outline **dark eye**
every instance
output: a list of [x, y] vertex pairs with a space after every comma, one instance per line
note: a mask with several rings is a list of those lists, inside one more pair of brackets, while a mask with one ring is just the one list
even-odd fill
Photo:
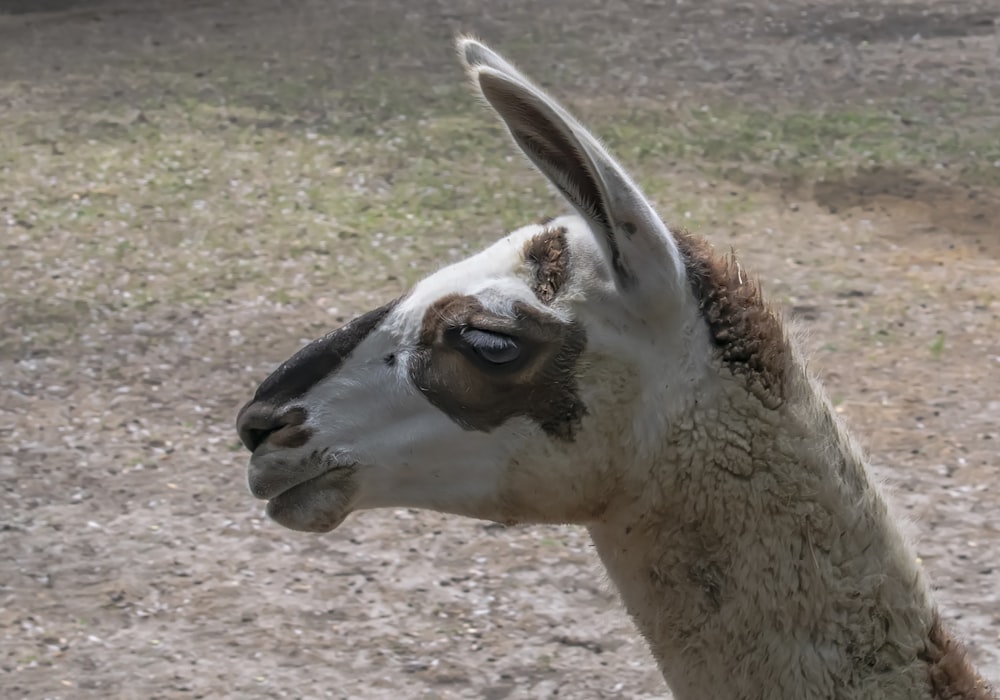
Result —
[[521, 349], [516, 340], [510, 336], [498, 333], [472, 328], [463, 328], [460, 332], [462, 340], [481, 358], [487, 362], [498, 365], [512, 362], [520, 357]]

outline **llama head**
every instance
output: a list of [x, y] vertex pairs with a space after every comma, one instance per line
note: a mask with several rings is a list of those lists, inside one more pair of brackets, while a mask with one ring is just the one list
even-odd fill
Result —
[[337, 526], [352, 510], [387, 506], [420, 507], [502, 521], [589, 521], [632, 488], [627, 470], [638, 454], [653, 453], [664, 443], [664, 434], [712, 385], [717, 352], [691, 270], [691, 239], [673, 236], [634, 183], [604, 148], [571, 116], [497, 54], [472, 39], [460, 39], [459, 52], [477, 88], [506, 125], [515, 142], [576, 213], [514, 231], [484, 251], [425, 278], [404, 297], [368, 313], [300, 350], [263, 382], [237, 419], [240, 438], [253, 453], [249, 467], [250, 492], [268, 502], [268, 515], [289, 528], [324, 532]]

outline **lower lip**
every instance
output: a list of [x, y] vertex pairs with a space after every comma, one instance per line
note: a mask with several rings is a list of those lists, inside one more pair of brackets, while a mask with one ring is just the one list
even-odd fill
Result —
[[300, 482], [294, 484], [286, 488], [279, 493], [271, 496], [266, 499], [268, 501], [278, 498], [292, 490], [297, 488], [302, 485], [317, 481], [322, 478], [335, 472], [350, 469], [357, 465], [356, 461], [351, 463], [337, 464], [314, 476]]
[[[294, 530], [313, 532], [327, 532], [337, 527], [352, 510], [354, 488], [351, 483], [349, 465], [338, 465], [317, 476], [302, 482], [269, 499], [266, 510], [269, 517], [277, 523]], [[337, 472], [346, 472], [342, 476], [338, 474], [333, 476]]]

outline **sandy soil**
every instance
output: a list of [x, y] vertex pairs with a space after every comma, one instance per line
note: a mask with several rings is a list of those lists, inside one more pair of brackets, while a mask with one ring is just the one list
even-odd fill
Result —
[[[511, 528], [406, 510], [358, 514], [331, 535], [303, 536], [268, 523], [244, 486], [245, 459], [232, 430], [235, 412], [265, 373], [306, 339], [399, 291], [392, 262], [385, 277], [342, 279], [327, 261], [321, 289], [307, 254], [276, 267], [261, 259], [254, 277], [222, 292], [208, 284], [201, 304], [150, 301], [140, 306], [89, 303], [66, 290], [76, 271], [92, 264], [86, 246], [103, 229], [89, 223], [49, 225], [27, 218], [16, 196], [18, 168], [0, 162], [5, 184], [0, 195], [0, 496], [0, 695], [6, 698], [542, 698], [665, 698], [662, 680], [607, 584], [583, 531], [572, 527]], [[523, 2], [263, 2], [64, 2], [0, 3], [0, 112], [52, 116], [55, 137], [20, 128], [5, 144], [55, 159], [81, 120], [126, 144], [132, 132], [99, 116], [112, 105], [142, 99], [143, 85], [121, 78], [140, 61], [161, 84], [176, 72], [237, 65], [265, 80], [294, 80], [296, 58], [321, 55], [329, 79], [346, 91], [390, 71], [402, 72], [433, 96], [434, 86], [460, 80], [448, 42], [456, 30], [474, 30], [514, 55], [547, 85], [570, 86], [582, 113], [616, 99], [734, 100], [757, 104], [863, 104], [893, 94], [959, 91], [970, 110], [954, 114], [955, 129], [983, 129], [982, 114], [1000, 114], [997, 12], [991, 1], [860, 3], [808, 1], [655, 3], [549, 2], [534, 12]], [[960, 158], [951, 166], [867, 170], [844, 178], [802, 182], [748, 162], [741, 178], [696, 177], [688, 186], [706, 207], [745, 195], [752, 205], [706, 223], [704, 232], [720, 245], [734, 245], [797, 325], [838, 408], [862, 439], [911, 528], [947, 619], [969, 643], [985, 674], [1000, 681], [1000, 318], [999, 188], [962, 176]], [[277, 300], [269, 291], [277, 275], [315, 285], [304, 300]], [[24, 197], [43, 208], [102, 194], [66, 188], [48, 201], [41, 183]], [[30, 156], [44, 178], [59, 179], [71, 166]], [[169, 231], [179, 214], [149, 210], [152, 231]], [[137, 294], [148, 269], [137, 269], [119, 287]], [[120, 280], [113, 257], [99, 273]]]

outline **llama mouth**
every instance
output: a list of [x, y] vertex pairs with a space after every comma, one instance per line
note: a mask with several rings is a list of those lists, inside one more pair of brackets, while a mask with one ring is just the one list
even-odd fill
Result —
[[312, 532], [327, 532], [337, 527], [352, 511], [357, 489], [352, 478], [355, 464], [335, 466], [319, 475], [294, 485], [268, 498], [266, 513], [272, 520], [289, 529]]
[[298, 487], [317, 480], [326, 475], [335, 472], [349, 471], [353, 472], [356, 462], [331, 462], [318, 459], [316, 454], [304, 462], [295, 460], [291, 463], [281, 458], [281, 452], [253, 453], [247, 469], [247, 482], [250, 493], [256, 498], [263, 500], [270, 500]]

